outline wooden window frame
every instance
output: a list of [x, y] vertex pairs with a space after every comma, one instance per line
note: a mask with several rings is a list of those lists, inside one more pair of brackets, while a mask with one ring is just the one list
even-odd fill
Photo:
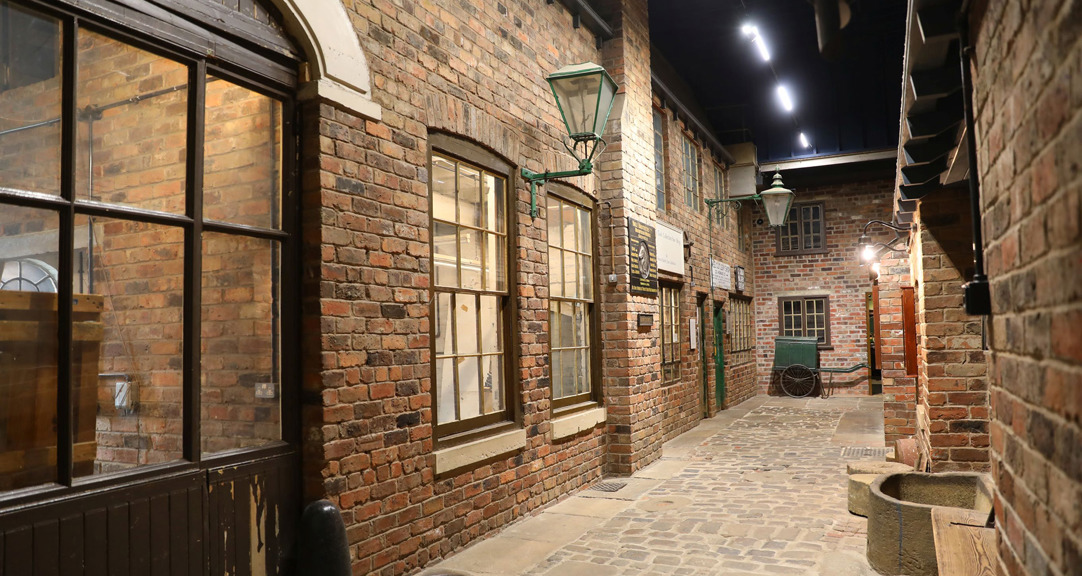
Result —
[[827, 295], [809, 295], [805, 296], [800, 296], [778, 297], [778, 336], [785, 336], [784, 321], [784, 304], [787, 302], [800, 301], [802, 321], [800, 337], [806, 335], [807, 324], [806, 320], [807, 316], [807, 301], [816, 300], [824, 300], [824, 318], [825, 326], [824, 341], [818, 344], [818, 349], [832, 349], [831, 340], [831, 316], [830, 297]]
[[700, 173], [701, 163], [701, 155], [693, 139], [687, 133], [681, 133], [681, 139], [682, 180], [685, 194], [685, 205], [697, 211], [701, 211], [701, 177]]
[[[720, 165], [713, 161], [714, 189], [714, 199], [721, 199], [725, 198], [724, 174], [724, 170]], [[723, 229], [728, 230], [730, 226], [728, 218], [723, 218]]]
[[[300, 358], [285, 352], [299, 346], [300, 314], [300, 276], [291, 272], [300, 269], [300, 236], [297, 81], [296, 64], [273, 60], [214, 33], [201, 34], [135, 11], [116, 12], [116, 4], [93, 0], [47, 4], [33, 0], [19, 0], [18, 5], [59, 21], [61, 92], [61, 178], [58, 196], [0, 188], [0, 204], [52, 211], [58, 215], [57, 368], [57, 482], [0, 493], [0, 511], [45, 499], [56, 500], [127, 484], [154, 481], [209, 469], [295, 453], [300, 442]], [[73, 275], [77, 274], [75, 238], [76, 216], [95, 217], [166, 226], [184, 231], [183, 245], [181, 390], [182, 398], [182, 457], [177, 461], [139, 466], [111, 474], [74, 476], [73, 367]], [[77, 34], [83, 29], [187, 67], [184, 212], [177, 214], [83, 199], [76, 192], [77, 120], [78, 48]], [[204, 455], [201, 443], [201, 401], [202, 245], [204, 232], [278, 242], [280, 262], [272, 274], [277, 277], [280, 319], [277, 336], [280, 367], [279, 398], [281, 439], [254, 447]], [[205, 86], [210, 75], [280, 101], [282, 113], [280, 220], [278, 227], [248, 225], [211, 220], [203, 212], [203, 150], [205, 123]], [[226, 49], [216, 53], [214, 46]]]
[[[589, 252], [594, 264], [591, 268], [592, 295], [591, 299], [579, 299], [553, 296], [550, 286], [549, 306], [551, 311], [552, 302], [572, 302], [583, 303], [586, 307], [588, 314], [587, 370], [590, 376], [590, 390], [584, 393], [557, 399], [555, 395], [555, 374], [550, 374], [550, 386], [552, 390], [552, 405], [555, 415], [590, 408], [601, 402], [600, 369], [600, 324], [598, 316], [600, 294], [599, 290], [598, 241], [598, 227], [596, 201], [584, 193], [565, 184], [551, 181], [548, 185], [548, 195], [565, 203], [570, 204], [588, 212], [591, 229]], [[550, 356], [550, 367], [556, 365], [551, 361], [554, 343], [553, 330], [550, 324], [549, 352]]]
[[730, 352], [735, 353], [750, 350], [755, 347], [753, 301], [752, 297], [730, 293], [729, 320], [732, 330]]
[[[680, 338], [680, 333], [682, 317], [682, 288], [678, 285], [661, 283], [659, 287], [659, 308], [661, 339], [661, 363], [662, 385], [668, 385], [680, 382], [681, 376], [682, 342]], [[671, 304], [665, 297], [669, 294], [673, 295]]]
[[[803, 217], [803, 208], [810, 207], [818, 207], [820, 216], [820, 234], [823, 248], [805, 249], [796, 249], [784, 250], [782, 246], [782, 227], [775, 228], [776, 256], [796, 256], [803, 255], [824, 254], [829, 252], [826, 229], [827, 225], [824, 202], [810, 202], [794, 203], [790, 209], [790, 217], [786, 226], [796, 225], [796, 241], [799, 246], [803, 246], [805, 237], [803, 230], [805, 221]], [[791, 218], [795, 210], [797, 217], [795, 221]]]
[[669, 198], [666, 174], [665, 141], [665, 113], [656, 107], [652, 107], [653, 136], [654, 140], [653, 146], [654, 150], [655, 183], [656, 205], [658, 210], [665, 211], [669, 210]]
[[[427, 161], [430, 180], [432, 176], [432, 159], [434, 155], [446, 157], [478, 169], [504, 178], [506, 243], [504, 257], [506, 264], [505, 292], [500, 296], [501, 300], [504, 392], [505, 405], [503, 410], [467, 419], [440, 424], [438, 420], [438, 404], [437, 369], [435, 343], [435, 322], [430, 323], [430, 367], [433, 426], [437, 444], [464, 442], [480, 436], [498, 433], [516, 425], [521, 420], [517, 373], [520, 337], [512, 327], [517, 316], [517, 299], [513, 297], [516, 262], [511, 256], [515, 251], [517, 218], [514, 208], [514, 169], [511, 163], [478, 145], [448, 133], [434, 132], [430, 134]], [[436, 287], [435, 266], [433, 262], [432, 270], [433, 278], [430, 284], [430, 318], [436, 318], [437, 293], [492, 295], [499, 291]], [[432, 194], [429, 194], [429, 224], [433, 223]], [[434, 235], [429, 234], [430, 254], [435, 254]]]

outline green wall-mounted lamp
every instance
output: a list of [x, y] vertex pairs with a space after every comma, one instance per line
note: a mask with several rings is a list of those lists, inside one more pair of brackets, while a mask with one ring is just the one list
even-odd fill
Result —
[[766, 212], [770, 226], [777, 227], [785, 224], [795, 195], [793, 191], [784, 187], [780, 171], [776, 171], [773, 180], [772, 187], [756, 195], [735, 198], [709, 199], [704, 200], [711, 210], [716, 206], [720, 207], [720, 216], [725, 216], [733, 203], [738, 211], [743, 201], [750, 201], [761, 202]]
[[568, 136], [564, 143], [565, 148], [578, 160], [579, 166], [577, 170], [539, 173], [523, 168], [520, 175], [531, 185], [531, 217], [538, 217], [538, 210], [536, 196], [537, 185], [553, 179], [587, 175], [592, 172], [592, 160], [606, 146], [602, 135], [617, 96], [617, 84], [602, 66], [588, 62], [564, 67], [551, 74], [547, 79], [565, 125]]

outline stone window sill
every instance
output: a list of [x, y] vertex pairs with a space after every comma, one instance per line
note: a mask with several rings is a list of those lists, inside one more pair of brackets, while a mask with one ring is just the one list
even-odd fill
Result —
[[557, 417], [552, 420], [552, 425], [553, 441], [560, 440], [571, 437], [579, 433], [593, 428], [600, 424], [605, 422], [607, 418], [607, 413], [605, 407], [601, 406], [592, 409], [575, 412], [564, 416]]
[[499, 456], [524, 449], [526, 445], [526, 429], [515, 429], [435, 451], [435, 474], [441, 474], [474, 465]]

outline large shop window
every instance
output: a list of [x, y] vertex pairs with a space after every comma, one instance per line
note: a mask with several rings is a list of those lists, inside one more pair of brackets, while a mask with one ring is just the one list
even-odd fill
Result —
[[680, 299], [681, 291], [679, 287], [673, 286], [661, 285], [659, 290], [661, 299], [660, 303], [662, 354], [662, 382], [666, 384], [678, 381], [680, 376], [680, 358], [681, 354], [680, 339]]
[[828, 296], [809, 296], [807, 297], [797, 297], [779, 298], [779, 314], [780, 336], [814, 337], [818, 338], [820, 347], [830, 346], [830, 332], [829, 325], [830, 317]]
[[731, 352], [738, 352], [751, 349], [754, 345], [754, 326], [752, 320], [751, 299], [742, 296], [730, 295], [729, 300], [730, 311], [729, 318], [731, 329]]
[[787, 223], [777, 229], [777, 253], [789, 255], [812, 254], [827, 252], [823, 203], [804, 203], [793, 205], [790, 209]]
[[683, 182], [685, 193], [685, 201], [688, 206], [699, 211], [700, 178], [699, 173], [699, 154], [694, 142], [687, 135], [682, 135], [682, 156]]
[[281, 350], [294, 348], [295, 309], [281, 304], [296, 293], [295, 274], [282, 272], [295, 261], [296, 211], [282, 202], [292, 195], [293, 156], [291, 84], [239, 76], [199, 59], [104, 32], [68, 14], [48, 14], [0, 1], [0, 35], [4, 73], [0, 88], [0, 325], [0, 492], [43, 485], [71, 486], [74, 478], [101, 476], [170, 462], [182, 466], [245, 449], [278, 448], [296, 440], [295, 415], [281, 407], [296, 405], [296, 360]]
[[550, 295], [549, 322], [551, 334], [551, 378], [554, 408], [591, 400], [593, 387], [592, 360], [592, 333], [594, 310], [594, 275], [593, 222], [591, 210], [585, 207], [586, 199], [582, 198], [583, 203], [576, 203], [550, 193], [548, 200], [548, 228]]
[[[481, 160], [467, 161], [441, 151], [433, 151], [431, 158], [431, 207], [434, 277], [432, 339], [434, 347], [433, 390], [438, 435], [448, 435], [510, 419], [513, 393], [508, 367], [509, 300], [508, 279], [507, 166], [499, 165], [500, 173], [481, 166]], [[455, 149], [462, 155], [476, 156], [465, 153], [473, 148], [463, 143]]]
[[667, 210], [668, 204], [666, 190], [666, 183], [664, 149], [664, 126], [663, 113], [657, 109], [653, 109], [654, 166], [655, 172], [656, 205], [659, 210]]

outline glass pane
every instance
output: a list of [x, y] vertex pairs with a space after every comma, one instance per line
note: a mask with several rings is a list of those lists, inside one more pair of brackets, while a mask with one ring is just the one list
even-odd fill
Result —
[[459, 163], [458, 178], [459, 223], [476, 227], [481, 227], [481, 204], [480, 171]]
[[558, 302], [550, 301], [549, 314], [550, 348], [554, 349], [558, 347], [559, 337], [558, 306]]
[[581, 303], [576, 303], [574, 307], [575, 341], [577, 346], [589, 346], [587, 314], [585, 312], [586, 306]]
[[599, 97], [601, 89], [601, 80], [599, 75], [592, 75], [567, 78], [562, 78], [549, 82], [556, 95], [568, 129], [574, 134], [593, 132]]
[[480, 296], [481, 347], [481, 352], [486, 353], [500, 352], [502, 349], [500, 336], [501, 330], [499, 302], [499, 298], [494, 296]]
[[202, 242], [201, 347], [201, 446], [204, 454], [262, 445], [281, 439], [280, 390], [282, 385], [280, 355], [280, 312], [279, 287], [276, 280], [280, 264], [280, 247], [276, 241], [215, 233], [204, 233]]
[[76, 192], [77, 198], [181, 214], [185, 212], [185, 184], [187, 105], [187, 68], [181, 64], [90, 31], [80, 30], [77, 87], [78, 106]]
[[[58, 281], [55, 266], [58, 260], [58, 217], [54, 212], [0, 204], [0, 492], [57, 481], [55, 450], [57, 441], [56, 416], [57, 358], [58, 354], [56, 296]], [[78, 293], [74, 302], [75, 324], [75, 370], [76, 393], [74, 402], [76, 447], [76, 467], [93, 466], [97, 383], [97, 357], [101, 340], [101, 300]]]
[[437, 286], [452, 287], [458, 287], [457, 253], [458, 249], [457, 227], [453, 225], [439, 222], [433, 222], [433, 244], [434, 252], [435, 282]]
[[458, 358], [459, 406], [461, 419], [467, 419], [481, 415], [481, 386], [482, 382], [479, 371], [480, 367], [479, 357]]
[[482, 372], [483, 376], [482, 389], [483, 413], [488, 414], [501, 411], [505, 408], [502, 363], [502, 357], [497, 355], [482, 356]]
[[561, 297], [564, 295], [563, 290], [563, 271], [562, 254], [561, 250], [549, 247], [549, 254], [550, 293], [550, 297]]
[[434, 325], [435, 343], [435, 354], [439, 356], [442, 355], [449, 355], [454, 354], [452, 334], [453, 311], [452, 306], [452, 294], [446, 293], [436, 293]]
[[459, 228], [459, 233], [461, 256], [461, 288], [476, 290], [482, 289], [482, 231], [465, 228]]
[[564, 386], [564, 376], [562, 371], [561, 356], [559, 350], [555, 350], [550, 354], [552, 363], [551, 370], [551, 378], [553, 399], [558, 399], [564, 396], [563, 392]]
[[97, 403], [96, 453], [91, 466], [75, 468], [77, 476], [111, 472], [181, 459], [183, 426], [182, 356], [183, 352], [183, 244], [184, 234], [180, 228], [108, 218], [76, 216], [76, 232], [87, 236], [76, 239], [76, 245], [87, 244], [88, 292], [97, 296], [101, 303], [102, 332], [97, 367], [87, 367], [98, 375], [96, 399]]
[[448, 423], [456, 420], [455, 401], [456, 397], [454, 381], [455, 369], [455, 362], [453, 358], [436, 360], [435, 364], [436, 368], [436, 391], [437, 415], [438, 423]]
[[456, 307], [455, 311], [457, 354], [471, 354], [479, 352], [478, 334], [477, 329], [478, 316], [476, 296], [465, 294], [457, 294], [455, 300]]
[[576, 380], [578, 387], [577, 394], [582, 394], [590, 392], [590, 385], [588, 357], [588, 350], [578, 350], [578, 360], [577, 364], [578, 370], [578, 374]]
[[580, 297], [587, 300], [592, 300], [593, 296], [593, 275], [592, 260], [590, 256], [579, 256], [581, 264], [579, 268], [581, 293]]
[[219, 78], [208, 76], [206, 86], [206, 103], [204, 137], [204, 213], [206, 218], [244, 225], [274, 228], [280, 227], [282, 172], [282, 103], [277, 100]]
[[577, 210], [579, 223], [578, 221], [579, 238], [577, 250], [584, 253], [592, 253], [591, 227], [590, 212], [585, 210]]
[[563, 260], [564, 269], [563, 273], [564, 285], [564, 296], [568, 298], [575, 298], [580, 297], [578, 289], [578, 273], [577, 268], [578, 260], [574, 253], [569, 252], [565, 252]]
[[562, 208], [561, 229], [562, 233], [561, 246], [566, 250], [579, 250], [576, 241], [576, 223], [578, 219], [576, 213], [577, 209], [572, 204], [562, 204]]
[[438, 156], [434, 155], [432, 159], [432, 180], [431, 185], [433, 202], [432, 211], [433, 218], [452, 222], [456, 222], [455, 177], [455, 167], [453, 162]]
[[577, 350], [565, 350], [561, 352], [562, 385], [561, 392], [561, 397], [565, 397], [574, 395], [577, 388], [576, 376], [578, 372], [577, 361]]
[[559, 346], [562, 348], [570, 347], [575, 345], [574, 327], [573, 308], [573, 304], [569, 302], [559, 302], [560, 316], [560, 337]]
[[483, 179], [484, 225], [486, 229], [502, 233], [505, 232], [505, 203], [504, 180], [485, 173]]
[[550, 196], [548, 199], [547, 212], [548, 242], [550, 247], [563, 247], [561, 231], [562, 227], [560, 218], [562, 211], [561, 203], [557, 198]]
[[0, 128], [5, 133], [0, 140], [0, 187], [57, 195], [60, 193], [61, 87], [60, 65], [61, 53], [59, 21], [5, 2], [0, 4], [0, 9], [5, 11], [9, 26], [0, 32], [0, 42], [5, 58], [0, 66], [6, 67], [6, 74], [0, 74]]
[[489, 233], [484, 233], [485, 247], [485, 281], [484, 290], [506, 291], [506, 270], [504, 237]]

